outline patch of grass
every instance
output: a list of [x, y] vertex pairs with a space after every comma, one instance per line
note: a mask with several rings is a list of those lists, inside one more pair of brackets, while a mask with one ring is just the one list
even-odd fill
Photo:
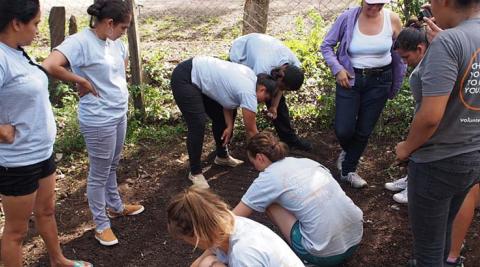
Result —
[[68, 94], [62, 98], [62, 107], [58, 108], [54, 108], [54, 112], [57, 125], [57, 136], [55, 144], [55, 151], [67, 154], [82, 151], [85, 147], [84, 139], [80, 132], [77, 117], [77, 105], [78, 101], [76, 96], [72, 94]]
[[133, 144], [137, 144], [140, 140], [145, 140], [160, 144], [173, 140], [179, 136], [183, 135], [186, 131], [186, 126], [182, 123], [174, 124], [170, 125], [164, 124], [151, 124], [145, 125], [143, 122], [133, 119], [128, 122], [127, 137], [127, 143]]

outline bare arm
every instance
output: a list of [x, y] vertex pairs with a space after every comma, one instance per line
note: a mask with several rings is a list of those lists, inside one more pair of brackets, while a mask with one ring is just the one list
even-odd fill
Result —
[[[54, 50], [45, 60], [42, 65], [49, 74], [58, 79], [67, 82], [73, 82], [81, 86], [81, 90], [79, 93], [82, 97], [84, 94], [91, 93], [97, 97], [97, 93], [96, 91], [88, 80], [70, 71], [66, 68], [69, 64], [67, 59], [61, 52]], [[83, 89], [86, 92], [82, 92]]]
[[[215, 266], [216, 263], [215, 258], [211, 257], [212, 259], [208, 263], [204, 262], [203, 262], [205, 258], [216, 255], [209, 249], [208, 249], [206, 250], [189, 266], [192, 267], [196, 267], [205, 266], [205, 264], [207, 264]], [[224, 265], [218, 265], [221, 266], [226, 266]], [[202, 265], [200, 264], [201, 262], [202, 264]]]
[[279, 104], [280, 101], [282, 96], [283, 96], [283, 91], [279, 89], [277, 93], [272, 100], [271, 105], [269, 109], [269, 113], [271, 113], [272, 117], [270, 118], [275, 119], [276, 119], [277, 115], [277, 111]]
[[449, 94], [444, 96], [426, 96], [422, 98], [422, 103], [419, 111], [415, 115], [408, 135], [406, 141], [399, 143], [396, 148], [397, 158], [402, 161], [406, 160], [409, 156], [427, 141], [436, 131], [443, 117], [449, 97]]
[[225, 122], [226, 124], [226, 128], [223, 133], [221, 138], [223, 141], [223, 146], [226, 146], [229, 142], [231, 138], [233, 130], [234, 125], [233, 116], [233, 110], [224, 108], [223, 110]]
[[395, 40], [398, 36], [402, 28], [402, 23], [400, 18], [399, 15], [393, 12], [391, 12], [391, 21], [393, 32], [393, 37]]
[[247, 217], [248, 217], [252, 214], [253, 210], [242, 202], [240, 201], [237, 205], [233, 210], [233, 213], [238, 216]]
[[12, 144], [14, 142], [15, 136], [15, 127], [9, 124], [0, 124], [0, 143], [8, 144]]
[[244, 123], [247, 134], [247, 138], [251, 138], [252, 137], [258, 133], [258, 130], [256, 124], [256, 113], [244, 108], [242, 108], [242, 112], [243, 118]]

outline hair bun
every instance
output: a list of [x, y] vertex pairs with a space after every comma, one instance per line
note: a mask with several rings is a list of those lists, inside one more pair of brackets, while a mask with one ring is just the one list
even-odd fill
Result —
[[95, 0], [93, 4], [88, 7], [87, 12], [89, 15], [97, 17], [101, 14], [101, 11], [106, 4], [107, 1], [103, 0]]

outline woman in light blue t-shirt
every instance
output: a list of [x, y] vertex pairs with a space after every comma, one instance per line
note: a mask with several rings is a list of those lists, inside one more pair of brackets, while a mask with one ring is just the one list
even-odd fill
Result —
[[56, 168], [53, 153], [53, 145], [55, 140], [56, 128], [52, 107], [49, 101], [48, 78], [43, 69], [32, 60], [22, 48], [31, 44], [37, 34], [41, 16], [39, 0], [0, 0], [0, 192], [5, 220], [1, 244], [1, 259], [3, 266], [22, 266], [22, 242], [28, 231], [28, 224], [33, 212], [38, 233], [45, 242], [51, 266], [91, 266], [91, 264], [83, 261], [73, 261], [64, 257], [60, 247], [55, 216], [55, 188]]
[[300, 158], [286, 157], [286, 146], [270, 133], [263, 132], [252, 137], [247, 146], [247, 152], [249, 160], [260, 173], [249, 188], [233, 211], [236, 215], [248, 217], [253, 211], [265, 212], [275, 225], [277, 225], [285, 238], [299, 258], [314, 265], [323, 267], [339, 265], [351, 256], [356, 250], [362, 238], [363, 232], [363, 213], [343, 191], [328, 169], [317, 162], [306, 158]]
[[206, 251], [189, 266], [196, 267], [210, 266], [221, 267], [304, 267], [303, 263], [280, 237], [267, 227], [250, 219], [234, 215], [229, 209], [228, 205], [216, 195], [210, 191], [195, 186], [185, 190], [173, 197], [167, 208], [167, 225], [169, 234], [195, 247]]
[[[127, 2], [119, 0], [97, 0], [86, 10], [92, 17], [90, 27], [68, 38], [50, 54], [43, 64], [46, 70], [60, 80], [76, 83], [79, 90], [80, 99], [78, 111], [78, 117], [81, 131], [85, 139], [90, 163], [87, 184], [87, 195], [90, 207], [96, 226], [95, 237], [102, 245], [109, 246], [117, 244], [118, 240], [112, 231], [109, 218], [119, 217], [125, 215], [135, 215], [143, 212], [144, 207], [140, 205], [123, 204], [118, 191], [116, 171], [120, 158], [126, 134], [128, 99], [128, 91], [125, 71], [128, 58], [128, 53], [126, 47], [119, 39], [126, 31], [131, 21], [131, 11]], [[70, 66], [72, 73], [65, 68]]]

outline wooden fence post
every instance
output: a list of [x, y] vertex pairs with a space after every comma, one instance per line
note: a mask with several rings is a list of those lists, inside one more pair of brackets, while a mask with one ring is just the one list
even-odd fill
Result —
[[65, 7], [60, 7], [56, 6], [58, 7], [52, 7], [50, 12], [49, 19], [50, 40], [50, 44], [51, 48], [52, 49], [59, 45], [64, 41], [65, 37], [65, 29], [66, 17], [65, 19], [66, 14]]
[[243, 28], [243, 35], [254, 32], [265, 33], [267, 28], [268, 17], [269, 5], [270, 0], [246, 0], [244, 5]]
[[72, 14], [69, 20], [69, 35], [72, 35], [78, 32], [78, 27], [76, 17], [73, 15]]
[[142, 120], [145, 118], [144, 93], [141, 85], [143, 82], [143, 77], [141, 52], [139, 47], [140, 43], [138, 31], [138, 23], [137, 18], [138, 11], [134, 0], [127, 0], [130, 6], [132, 11], [132, 19], [131, 24], [128, 30], [128, 38], [130, 59], [130, 63], [132, 82], [131, 80], [133, 86], [136, 87], [135, 93], [133, 96], [134, 106], [139, 115]]

